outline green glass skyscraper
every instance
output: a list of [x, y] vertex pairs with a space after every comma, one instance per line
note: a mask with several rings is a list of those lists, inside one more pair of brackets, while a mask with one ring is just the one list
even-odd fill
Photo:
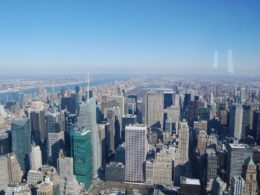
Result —
[[31, 152], [31, 134], [30, 121], [28, 118], [24, 118], [22, 119], [16, 120], [11, 123], [12, 144], [12, 150], [16, 155], [19, 163], [24, 173], [28, 173], [26, 172], [29, 171], [30, 167], [29, 160], [29, 156]]
[[74, 173], [76, 176], [77, 180], [85, 185], [85, 189], [89, 189], [92, 183], [93, 174], [92, 173], [92, 166], [93, 168], [92, 161], [92, 143], [91, 139], [92, 139], [91, 135], [91, 131], [89, 130], [83, 129], [85, 128], [74, 127], [71, 131], [70, 135], [71, 139], [71, 154], [73, 158], [74, 164]]

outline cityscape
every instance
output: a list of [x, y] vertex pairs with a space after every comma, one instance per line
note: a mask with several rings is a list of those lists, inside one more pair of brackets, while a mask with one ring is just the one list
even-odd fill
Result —
[[41, 1], [23, 0], [25, 1], [0, 2], [0, 177], [0, 195], [256, 195], [260, 194], [260, 27], [260, 3], [256, 0], [250, 1], [191, 1], [183, 2], [172, 0], [127, 1], [113, 0], [95, 2], [91, 0], [63, 1]]

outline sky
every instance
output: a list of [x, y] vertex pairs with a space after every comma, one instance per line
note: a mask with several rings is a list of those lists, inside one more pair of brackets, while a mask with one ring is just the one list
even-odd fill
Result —
[[48, 75], [63, 74], [112, 73], [117, 74], [140, 73], [166, 73], [170, 74], [183, 73], [196, 73], [207, 74], [216, 71], [213, 66], [214, 51], [218, 51], [219, 72], [227, 72], [227, 62], [228, 50], [232, 48], [234, 70], [235, 74], [260, 74], [260, 0], [254, 0], [189, 0], [66, 0], [9, 0], [2, 0], [0, 4], [0, 75], [26, 74], [31, 75], [44, 74]]

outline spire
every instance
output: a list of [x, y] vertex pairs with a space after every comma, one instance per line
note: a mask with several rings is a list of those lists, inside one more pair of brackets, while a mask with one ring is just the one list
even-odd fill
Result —
[[87, 93], [87, 102], [89, 102], [90, 95], [88, 94], [90, 93], [89, 90], [89, 81], [90, 83], [89, 76], [89, 72], [88, 75], [88, 80]]

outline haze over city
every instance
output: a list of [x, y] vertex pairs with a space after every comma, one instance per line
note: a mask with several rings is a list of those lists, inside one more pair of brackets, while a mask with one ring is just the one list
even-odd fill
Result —
[[0, 195], [260, 195], [260, 28], [260, 0], [210, 0], [206, 1], [148, 0], [8, 0], [0, 2]]
[[207, 74], [217, 71], [212, 67], [214, 56], [214, 51], [218, 50], [218, 74], [227, 74], [228, 56], [228, 50], [232, 49], [233, 55], [234, 73], [238, 75], [258, 75], [260, 71], [260, 58], [259, 54], [260, 44], [260, 4], [258, 0], [248, 1], [199, 1], [195, 3], [191, 1], [157, 1], [153, 0], [145, 1], [121, 1], [117, 0], [111, 1], [34, 1], [27, 0], [23, 1], [0, 1], [0, 59], [1, 75], [44, 75], [67, 74], [80, 74], [90, 72], [94, 74], [101, 73], [140, 73]]

